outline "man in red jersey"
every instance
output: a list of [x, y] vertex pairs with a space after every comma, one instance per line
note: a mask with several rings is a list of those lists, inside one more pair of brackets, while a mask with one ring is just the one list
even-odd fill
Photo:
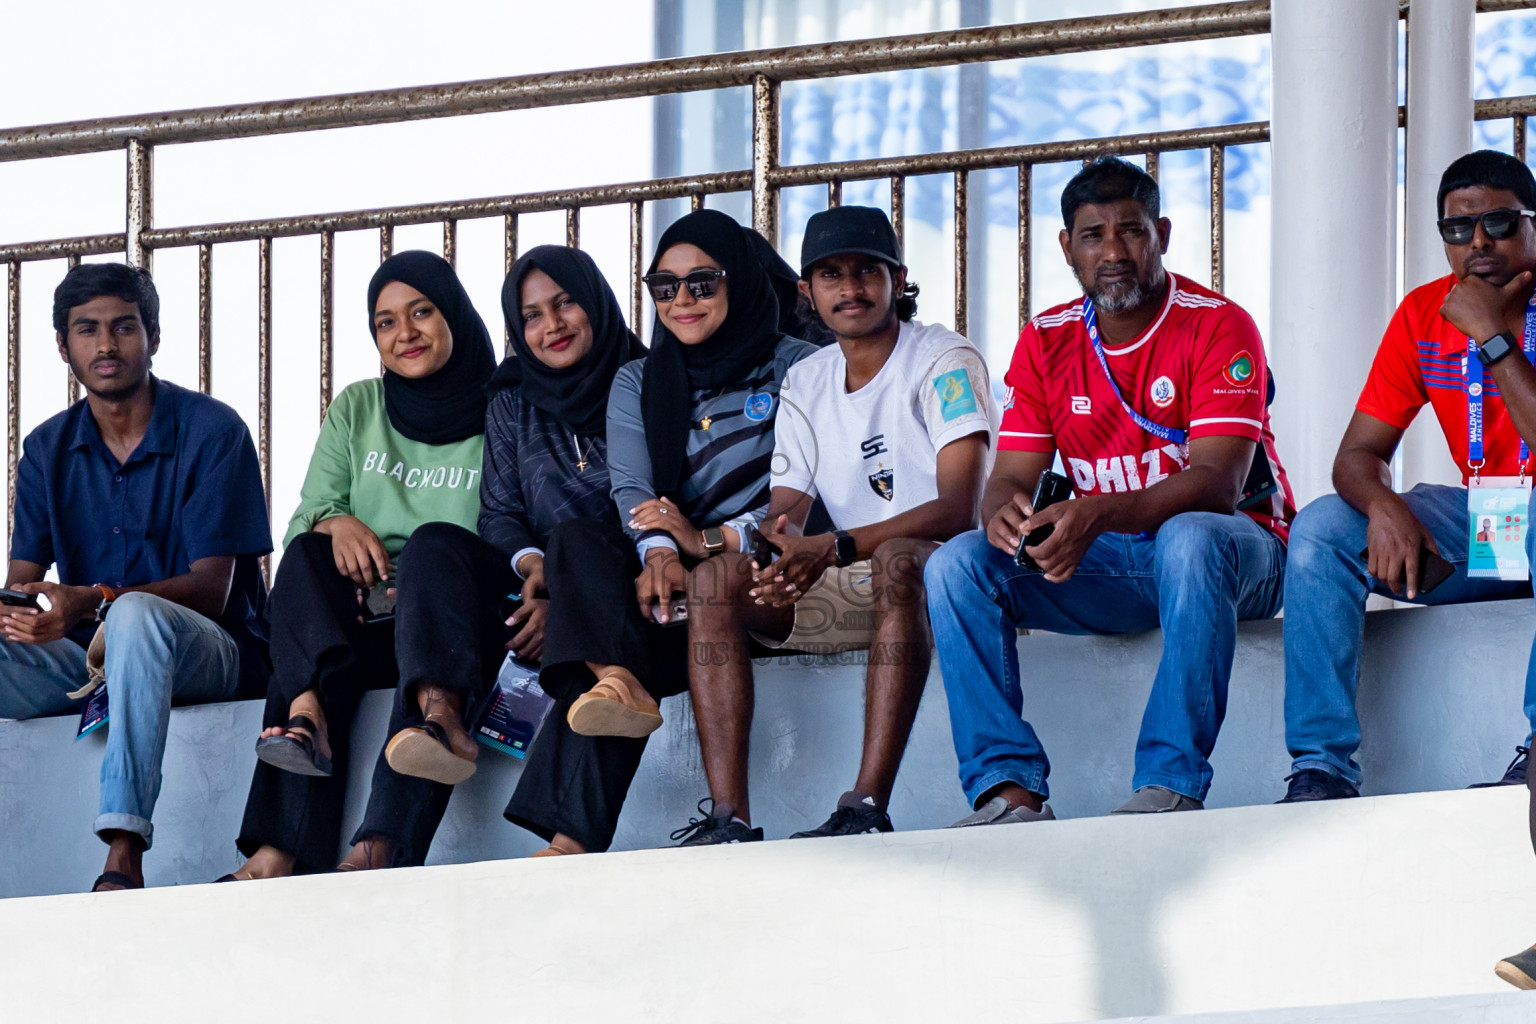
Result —
[[[1049, 763], [1032, 727], [1021, 719], [1017, 627], [1073, 634], [1117, 634], [1162, 627], [1165, 644], [1137, 743], [1132, 797], [1117, 814], [1200, 809], [1211, 782], [1210, 756], [1224, 715], [1238, 619], [1272, 617], [1282, 602], [1286, 529], [1294, 510], [1268, 425], [1266, 352], [1252, 319], [1231, 301], [1163, 268], [1171, 224], [1160, 216], [1157, 183], [1138, 167], [1111, 157], [1087, 165], [1063, 190], [1061, 248], [1087, 296], [1037, 315], [1022, 333], [1005, 380], [1011, 391], [981, 512], [986, 529], [961, 535], [932, 555], [925, 572], [931, 622], [944, 675], [963, 788], [975, 811], [960, 826], [1047, 819]], [[1035, 511], [1030, 497], [1059, 452], [1076, 498]]]
[[[1536, 438], [1536, 302], [1532, 301], [1532, 271], [1536, 269], [1536, 178], [1516, 157], [1485, 150], [1464, 155], [1445, 169], [1438, 191], [1439, 227], [1452, 273], [1409, 292], [1392, 317], [1334, 462], [1333, 481], [1338, 493], [1310, 503], [1298, 518], [1292, 536], [1285, 633], [1287, 744], [1293, 760], [1284, 803], [1357, 796], [1362, 772], [1354, 757], [1362, 736], [1355, 706], [1366, 598], [1372, 591], [1427, 605], [1530, 597], [1528, 507], [1531, 467], [1527, 439]], [[1427, 403], [1431, 406], [1464, 479], [1460, 488], [1422, 484], [1403, 494], [1393, 492], [1390, 463], [1407, 426]], [[1523, 741], [1499, 785], [1525, 785], [1531, 722], [1536, 722], [1535, 667], [1525, 677]]]

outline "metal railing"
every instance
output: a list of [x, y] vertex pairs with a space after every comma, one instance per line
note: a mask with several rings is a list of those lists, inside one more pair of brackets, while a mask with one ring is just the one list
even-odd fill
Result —
[[[955, 330], [966, 333], [968, 312], [969, 175], [995, 168], [1018, 168], [1018, 313], [1021, 330], [1030, 312], [1031, 188], [1034, 167], [1110, 154], [1142, 154], [1155, 178], [1162, 154], [1202, 149], [1209, 153], [1211, 287], [1223, 288], [1225, 149], [1269, 140], [1268, 122], [795, 166], [780, 165], [780, 89], [782, 82], [1264, 34], [1271, 28], [1268, 0], [1245, 1], [1151, 12], [955, 30], [869, 40], [653, 61], [602, 68], [267, 103], [237, 105], [0, 130], [0, 162], [120, 150], [126, 157], [127, 205], [123, 232], [0, 245], [0, 262], [7, 264], [7, 536], [11, 525], [20, 441], [21, 266], [27, 262], [123, 253], [130, 264], [148, 267], [156, 250], [196, 245], [199, 254], [198, 387], [208, 393], [212, 378], [212, 255], [217, 243], [257, 242], [258, 450], [270, 514], [272, 387], [272, 240], [280, 237], [319, 236], [319, 312], [320, 411], [322, 419], [332, 396], [335, 234], [376, 229], [381, 261], [392, 252], [394, 227], [441, 223], [443, 256], [454, 263], [460, 221], [502, 217], [505, 270], [517, 257], [519, 216], [564, 210], [567, 245], [579, 244], [582, 210], [624, 204], [629, 208], [629, 313], [632, 327], [641, 324], [644, 204], [685, 197], [699, 210], [709, 195], [750, 192], [753, 226], [777, 244], [779, 190], [822, 183], [835, 207], [847, 182], [889, 179], [893, 225], [903, 238], [906, 178], [922, 175], [952, 174], [954, 202]], [[590, 187], [361, 210], [165, 228], [153, 224], [153, 154], [155, 146], [399, 122], [750, 85], [753, 94], [751, 168]], [[1525, 159], [1527, 117], [1536, 114], [1536, 97], [1478, 101], [1477, 119], [1512, 119], [1516, 154]], [[1479, 12], [1536, 8], [1536, 0], [1478, 0]], [[72, 403], [80, 392], [71, 373], [67, 392]]]

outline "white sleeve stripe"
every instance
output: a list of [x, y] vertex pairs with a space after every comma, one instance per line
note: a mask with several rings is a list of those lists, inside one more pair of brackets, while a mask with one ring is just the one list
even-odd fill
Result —
[[1189, 426], [1193, 427], [1218, 423], [1238, 423], [1262, 429], [1262, 423], [1258, 420], [1236, 417], [1215, 417], [1193, 420]]
[[1009, 437], [1049, 438], [1055, 436], [1050, 433], [1033, 433], [1014, 431], [1005, 431], [1000, 431], [1000, 436]]

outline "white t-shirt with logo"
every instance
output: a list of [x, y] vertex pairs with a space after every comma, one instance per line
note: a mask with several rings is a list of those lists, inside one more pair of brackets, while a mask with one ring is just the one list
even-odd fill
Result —
[[838, 528], [850, 529], [887, 519], [937, 498], [936, 453], [954, 440], [982, 432], [986, 433], [989, 463], [998, 427], [985, 360], [966, 338], [942, 326], [911, 322], [900, 324], [897, 344], [876, 376], [856, 392], [846, 391], [846, 358], [835, 343], [803, 359], [789, 370], [781, 390], [771, 484], [821, 497]]

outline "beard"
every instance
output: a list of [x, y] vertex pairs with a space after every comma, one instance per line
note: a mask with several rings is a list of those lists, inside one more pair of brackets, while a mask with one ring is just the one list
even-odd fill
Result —
[[1144, 274], [1133, 280], [1117, 282], [1102, 286], [1097, 283], [1097, 271], [1092, 284], [1084, 280], [1082, 275], [1074, 265], [1073, 272], [1084, 292], [1098, 310], [1109, 313], [1119, 313], [1140, 307], [1154, 298], [1162, 289], [1166, 279], [1166, 273], [1159, 259], [1154, 258]]

